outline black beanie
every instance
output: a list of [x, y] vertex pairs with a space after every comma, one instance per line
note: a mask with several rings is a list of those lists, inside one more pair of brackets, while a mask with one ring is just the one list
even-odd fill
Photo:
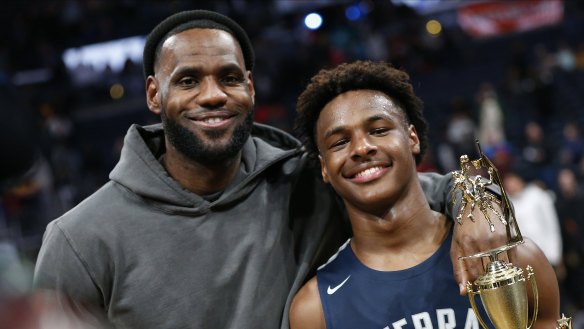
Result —
[[246, 69], [252, 71], [253, 69], [255, 57], [253, 48], [246, 32], [234, 21], [228, 17], [215, 12], [204, 10], [193, 10], [189, 11], [185, 11], [174, 14], [165, 19], [154, 28], [149, 35], [144, 46], [143, 59], [143, 71], [145, 79], [150, 75], [154, 75], [154, 64], [156, 48], [168, 32], [180, 25], [191, 21], [206, 20], [214, 22], [221, 26], [225, 26], [227, 31], [238, 41], [244, 58]]

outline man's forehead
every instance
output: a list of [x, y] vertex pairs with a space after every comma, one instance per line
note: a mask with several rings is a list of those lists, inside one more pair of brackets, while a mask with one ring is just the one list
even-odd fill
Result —
[[235, 65], [240, 66], [242, 70], [246, 70], [244, 57], [238, 43], [230, 33], [218, 29], [198, 28], [194, 28], [176, 34], [168, 38], [163, 44], [159, 63], [167, 66], [167, 69], [174, 68], [173, 70], [182, 65], [192, 65], [197, 64], [207, 66], [211, 64], [210, 59], [216, 64], [228, 62]]
[[167, 38], [162, 45], [163, 49], [172, 49], [178, 45], [186, 44], [191, 46], [195, 45], [198, 47], [204, 47], [221, 45], [224, 46], [232, 46], [233, 48], [241, 53], [241, 50], [238, 43], [230, 33], [219, 29], [207, 28], [193, 28], [175, 34]]

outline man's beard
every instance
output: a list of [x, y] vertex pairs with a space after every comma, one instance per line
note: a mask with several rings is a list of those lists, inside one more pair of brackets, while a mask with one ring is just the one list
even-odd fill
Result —
[[[194, 133], [176, 121], [167, 117], [164, 108], [162, 108], [161, 115], [164, 130], [167, 138], [172, 146], [189, 158], [195, 161], [206, 164], [217, 164], [223, 162], [236, 156], [238, 152], [242, 149], [245, 142], [250, 135], [253, 124], [253, 110], [247, 115], [244, 121], [235, 128], [232, 136], [226, 146], [217, 146], [207, 145]], [[221, 131], [203, 131], [206, 136], [210, 139], [215, 139], [227, 132]]]

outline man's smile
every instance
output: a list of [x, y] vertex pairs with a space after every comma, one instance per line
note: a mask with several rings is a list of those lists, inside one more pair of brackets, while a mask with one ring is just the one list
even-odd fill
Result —
[[197, 125], [206, 128], [223, 128], [231, 123], [236, 114], [230, 113], [226, 111], [217, 112], [214, 111], [212, 112], [199, 113], [195, 115], [190, 115], [186, 117]]

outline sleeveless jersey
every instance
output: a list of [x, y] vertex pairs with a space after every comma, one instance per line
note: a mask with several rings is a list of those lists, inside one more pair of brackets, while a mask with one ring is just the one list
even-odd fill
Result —
[[[317, 270], [317, 281], [327, 329], [456, 329], [482, 329], [472, 309], [468, 296], [460, 296], [458, 284], [454, 278], [451, 259], [449, 253], [452, 236], [452, 231], [437, 251], [429, 258], [420, 264], [405, 270], [387, 272], [370, 269], [360, 262], [352, 251], [349, 239], [330, 260]], [[490, 325], [490, 321], [482, 308], [480, 297], [475, 296], [477, 305], [481, 310], [481, 316], [486, 323]]]

